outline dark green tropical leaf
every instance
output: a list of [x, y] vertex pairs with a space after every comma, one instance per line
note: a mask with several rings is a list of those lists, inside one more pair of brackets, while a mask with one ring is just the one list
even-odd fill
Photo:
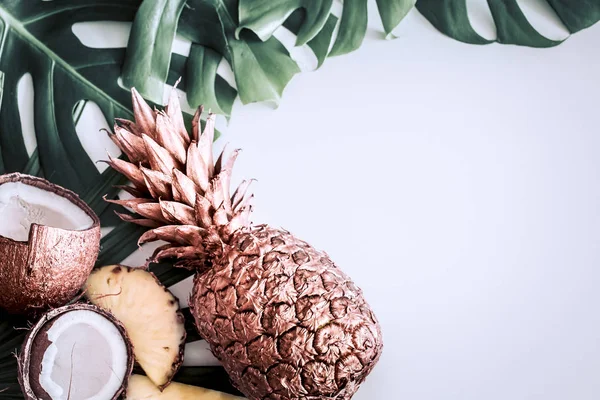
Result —
[[41, 170], [41, 168], [39, 160], [39, 154], [37, 148], [32, 154], [29, 159], [27, 163], [23, 169], [22, 172], [30, 175], [43, 177], [43, 173]]
[[239, 32], [243, 29], [248, 29], [254, 32], [261, 40], [266, 41], [271, 37], [275, 30], [284, 24], [284, 23], [293, 12], [301, 8], [305, 10], [303, 23], [298, 32], [296, 45], [301, 45], [305, 44], [314, 38], [324, 26], [329, 16], [333, 4], [333, 0], [240, 0], [239, 5], [239, 26], [236, 30], [236, 36], [239, 36]]
[[308, 41], [308, 46], [312, 49], [318, 61], [317, 67], [320, 67], [323, 63], [328, 55], [329, 50], [335, 28], [338, 22], [338, 18], [332, 14], [329, 18], [324, 27], [318, 35], [309, 42]]
[[17, 377], [17, 360], [15, 355], [20, 348], [26, 334], [27, 322], [24, 318], [9, 315], [0, 309], [0, 399], [23, 399]]
[[[284, 88], [299, 69], [283, 45], [275, 39], [271, 38], [263, 42], [253, 34], [245, 32], [238, 39], [235, 32], [238, 25], [238, 3], [233, 0], [190, 0], [182, 11], [180, 20], [163, 21], [163, 25], [169, 24], [171, 30], [178, 24], [177, 32], [194, 43], [186, 68], [186, 84], [194, 83], [193, 89], [189, 90], [191, 97], [190, 105], [194, 107], [201, 103], [209, 105], [216, 111], [220, 110], [225, 115], [229, 115], [235, 92], [216, 73], [216, 67], [221, 58], [225, 58], [233, 68], [237, 89], [243, 103], [266, 101], [278, 104]], [[152, 48], [145, 46], [127, 54], [127, 63], [133, 65], [139, 57], [152, 60], [151, 65], [161, 65], [152, 76], [164, 76], [164, 60], [171, 55], [172, 39], [168, 41], [155, 42]], [[133, 86], [153, 85], [157, 88], [147, 87], [146, 93], [156, 93], [155, 97], [162, 92], [166, 77], [159, 81], [147, 82], [144, 75], [128, 74], [128, 83]], [[154, 35], [157, 28], [150, 24], [135, 24], [131, 34], [141, 38]], [[207, 53], [206, 48], [214, 51]]]
[[[17, 99], [17, 83], [26, 72], [32, 75], [35, 92], [34, 110], [35, 126], [44, 128], [37, 129], [36, 136], [41, 170], [48, 179], [82, 194], [104, 179], [87, 155], [77, 137], [72, 112], [80, 100], [92, 100], [101, 108], [108, 120], [112, 120], [115, 116], [129, 117], [127, 93], [118, 86], [116, 73], [122, 61], [122, 52], [87, 48], [72, 32], [71, 27], [74, 23], [107, 19], [124, 20], [132, 17], [139, 2], [114, 0], [105, 2], [100, 7], [92, 1], [64, 1], [60, 3], [5, 1], [0, 5], [0, 16], [5, 44], [0, 55], [0, 69], [4, 74], [4, 90], [0, 115], [0, 129], [3, 133], [0, 139], [5, 171], [23, 171], [29, 160], [21, 129]], [[120, 93], [120, 98], [115, 97], [114, 93]]]
[[217, 52], [204, 46], [196, 44], [192, 44], [188, 62], [188, 67], [186, 71], [186, 82], [188, 103], [198, 105], [203, 104], [205, 108], [210, 109], [212, 112], [230, 117], [233, 103], [237, 95], [236, 90], [229, 86], [224, 79], [217, 74], [217, 69], [223, 57]]
[[596, 0], [580, 0], [575, 3], [571, 0], [547, 0], [548, 2], [571, 33], [575, 33], [581, 30], [591, 26], [600, 20], [600, 3]]
[[[170, 51], [175, 35], [178, 22], [186, 0], [146, 0], [141, 5], [136, 15], [129, 39], [126, 58], [122, 70], [122, 76], [123, 84], [127, 87], [135, 87], [144, 97], [156, 103], [161, 103], [163, 98], [163, 86], [167, 79], [171, 57]], [[163, 48], [169, 48], [168, 52], [162, 51]]]
[[165, 287], [169, 287], [193, 275], [193, 271], [188, 270], [184, 268], [174, 268], [171, 263], [162, 262], [164, 263], [152, 263], [149, 268], [149, 271], [156, 275], [159, 280]]
[[488, 3], [497, 28], [497, 42], [505, 44], [512, 44], [529, 46], [534, 47], [551, 47], [559, 44], [563, 41], [550, 40], [539, 33], [535, 29], [529, 22], [516, 1], [507, 1], [489, 0]]
[[97, 266], [115, 264], [120, 262], [136, 250], [138, 249], [137, 240], [142, 235], [145, 230], [144, 228], [133, 224], [123, 223], [119, 223], [109, 234], [102, 238], [100, 248], [100, 253], [97, 260]]
[[[333, 0], [189, 0], [182, 9], [182, 1], [146, 0], [134, 25], [123, 78], [126, 84], [143, 88], [143, 93], [158, 102], [162, 97], [165, 83], [171, 76], [169, 65], [174, 32], [190, 40], [192, 44], [183, 75], [190, 105], [194, 108], [202, 102], [216, 112], [229, 117], [236, 92], [244, 103], [267, 101], [277, 104], [286, 85], [299, 70], [286, 49], [272, 34], [282, 25], [297, 35], [296, 45], [306, 44], [314, 51], [320, 67], [327, 56], [342, 55], [358, 49], [364, 40], [367, 28], [367, 0], [344, 0], [340, 19], [332, 14]], [[392, 37], [392, 32], [414, 6], [438, 29], [449, 36], [466, 43], [483, 44], [494, 42], [479, 35], [472, 27], [468, 17], [466, 0], [376, 0], [386, 37]], [[531, 25], [515, 0], [488, 0], [498, 31], [497, 42], [538, 47], [554, 46], [562, 42], [544, 37]], [[565, 0], [546, 0], [572, 34], [600, 20], [600, 1], [586, 0], [576, 3]], [[217, 67], [223, 58], [231, 65], [235, 78], [236, 90], [217, 74]]]
[[[318, 61], [317, 68], [322, 65], [328, 55], [330, 46], [332, 42], [334, 31], [338, 21], [337, 17], [331, 14], [328, 19], [322, 30], [310, 41], [307, 44], [311, 49], [317, 58]], [[295, 34], [300, 30], [304, 19], [304, 11], [300, 9], [293, 12], [285, 22], [283, 26]]]
[[[528, 20], [516, 0], [488, 0], [488, 4], [497, 29], [497, 43], [511, 44], [542, 48], [555, 46], [563, 42], [560, 40], [552, 40], [539, 33]], [[441, 32], [457, 40], [473, 44], [486, 44], [494, 42], [479, 35], [473, 28], [468, 17], [466, 0], [418, 0], [416, 4], [417, 9]], [[593, 0], [588, 0], [577, 2], [565, 0], [546, 0], [571, 34], [592, 25], [600, 20], [600, 2]]]
[[330, 53], [331, 56], [342, 55], [356, 50], [361, 46], [366, 33], [368, 20], [367, 4], [367, 0], [345, 0], [341, 18], [337, 37]]
[[391, 38], [391, 32], [395, 29], [408, 13], [414, 6], [417, 0], [377, 0], [377, 4], [378, 8], [387, 38]]
[[[331, 20], [333, 2], [328, 0], [279, 0], [275, 1], [265, 0], [240, 0], [239, 9], [240, 21], [237, 33], [246, 28], [252, 31], [263, 40], [269, 39], [278, 27], [283, 25], [287, 27], [288, 19], [297, 17], [297, 9], [303, 9], [302, 21], [293, 32], [297, 34], [297, 45], [308, 44], [321, 32], [330, 28], [326, 25]], [[338, 33], [331, 51], [330, 56], [346, 54], [359, 48], [363, 41], [366, 33], [368, 19], [367, 0], [344, 0]], [[378, 0], [377, 3], [386, 34], [389, 36], [414, 5], [416, 0]], [[298, 25], [295, 20], [292, 25]]]
[[457, 40], [472, 44], [486, 44], [494, 42], [484, 38], [477, 33], [473, 28], [469, 20], [466, 2], [465, 0], [419, 0], [416, 4], [417, 10], [426, 18], [439, 30], [443, 33]]
[[[167, 83], [172, 84], [181, 77], [181, 87], [186, 88], [188, 92], [188, 103], [193, 109], [201, 104], [218, 114], [220, 109], [224, 115], [228, 117], [238, 92], [228, 84], [226, 80], [217, 74], [217, 67], [226, 52], [227, 46], [218, 15], [212, 4], [205, 1], [189, 1], [181, 16], [178, 31], [182, 36], [192, 42], [189, 57], [184, 57], [178, 54], [172, 54], [170, 73]], [[209, 60], [205, 58], [205, 53], [200, 52], [200, 48], [218, 54], [220, 59], [216, 60], [216, 56]], [[188, 78], [194, 81], [188, 85]], [[163, 48], [162, 50], [168, 53], [169, 49]]]

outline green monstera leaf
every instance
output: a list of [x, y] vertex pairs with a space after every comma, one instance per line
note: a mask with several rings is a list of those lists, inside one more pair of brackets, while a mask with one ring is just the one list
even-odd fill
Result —
[[[117, 117], [132, 118], [130, 92], [118, 83], [125, 56], [125, 48], [94, 48], [86, 46], [74, 33], [74, 24], [102, 21], [133, 21], [141, 2], [136, 0], [90, 0], [32, 1], [0, 0], [0, 82], [2, 86], [0, 109], [0, 173], [22, 172], [43, 177], [78, 193], [100, 217], [105, 232], [98, 264], [118, 263], [138, 249], [136, 241], [141, 232], [139, 228], [119, 221], [115, 216], [113, 207], [103, 200], [101, 196], [117, 197], [118, 191], [113, 185], [125, 183], [122, 177], [109, 168], [101, 172], [86, 150], [81, 134], [93, 141], [100, 141], [105, 134], [99, 131], [100, 126], [87, 127], [83, 133], [78, 123], [87, 106], [94, 103], [108, 122]], [[17, 380], [17, 365], [15, 356], [23, 341], [29, 321], [19, 317], [6, 315], [0, 310], [0, 399], [23, 399]], [[222, 367], [194, 367], [183, 367], [175, 379], [236, 394]], [[190, 276], [190, 272], [172, 268], [169, 264], [151, 265], [151, 269], [168, 287]], [[23, 79], [29, 79], [33, 87], [33, 110], [25, 107], [22, 101]], [[176, 59], [167, 73], [167, 81], [173, 84], [175, 77], [182, 74], [184, 66]], [[27, 137], [28, 125], [23, 117], [33, 115], [34, 138]], [[190, 340], [199, 340], [198, 336], [190, 335]], [[187, 323], [192, 328], [191, 320]]]
[[[307, 45], [314, 53], [319, 68], [328, 56], [340, 55], [356, 50], [362, 44], [367, 28], [367, 0], [345, 0], [339, 19], [334, 12], [334, 0], [187, 0], [145, 0], [137, 15], [132, 30], [122, 77], [126, 86], [136, 86], [147, 99], [158, 102], [163, 98], [170, 66], [174, 61], [185, 65], [184, 77], [190, 106], [195, 107], [201, 103], [215, 112], [229, 117], [236, 95], [244, 103], [264, 101], [279, 104], [284, 87], [301, 70], [284, 45], [272, 35], [282, 25], [297, 36], [296, 45]], [[413, 7], [416, 0], [377, 0], [385, 32], [389, 34]], [[191, 42], [189, 54], [183, 55], [171, 53], [176, 34]], [[231, 67], [235, 79], [234, 87], [218, 74], [217, 68], [224, 59]]]
[[[147, 0], [143, 4], [135, 19], [129, 43], [122, 80], [129, 86], [136, 86], [145, 97], [157, 103], [163, 98], [166, 80], [171, 63], [183, 56], [170, 53], [176, 32], [191, 43], [188, 57], [182, 62], [186, 64], [182, 82], [187, 86], [188, 101], [193, 108], [201, 104], [215, 112], [229, 117], [235, 96], [239, 94], [242, 103], [268, 101], [277, 104], [286, 85], [300, 69], [284, 46], [274, 38], [263, 41], [253, 35], [235, 36], [238, 23], [237, 1], [225, 0], [191, 0], [187, 1]], [[227, 81], [217, 74], [217, 69], [223, 58], [233, 67], [236, 89], [230, 86]]]
[[[302, 45], [309, 42], [317, 36], [325, 26], [332, 12], [334, 0], [240, 0], [239, 5], [240, 22], [237, 32], [247, 29], [252, 30], [261, 40], [267, 40], [296, 10], [301, 10], [304, 17], [301, 23], [293, 31], [297, 36], [296, 45]], [[343, 0], [342, 11], [339, 21], [339, 29], [329, 56], [345, 54], [360, 48], [366, 33], [368, 20], [367, 0]], [[391, 33], [414, 6], [416, 0], [377, 0], [377, 4], [385, 32], [390, 37]]]
[[[317, 60], [316, 68], [320, 67], [328, 57], [342, 55], [358, 49], [362, 44], [367, 32], [368, 14], [367, 0], [188, 0], [145, 0], [136, 17], [131, 36], [122, 78], [126, 85], [139, 87], [144, 96], [158, 103], [163, 98], [166, 82], [175, 77], [169, 76], [170, 64], [176, 62], [184, 66], [183, 78], [187, 87], [188, 101], [193, 108], [202, 102], [217, 113], [230, 117], [233, 103], [238, 94], [243, 103], [266, 101], [278, 104], [285, 87], [300, 69], [290, 53], [279, 41], [276, 33], [282, 26], [296, 35], [295, 46], [305, 46], [313, 52]], [[497, 31], [497, 38], [491, 41], [477, 33], [470, 23], [466, 0], [375, 0], [386, 37], [393, 37], [392, 32], [414, 7], [439, 30], [450, 37], [470, 44], [486, 44], [495, 42], [536, 47], [549, 47], [559, 45], [563, 40], [553, 40], [540, 34], [530, 22], [516, 0], [487, 0]], [[592, 25], [600, 19], [600, 2], [593, 0], [574, 2], [566, 0], [543, 0], [554, 12], [568, 31], [573, 33]], [[188, 55], [170, 54], [176, 34], [192, 43]], [[217, 71], [223, 59], [229, 64], [235, 80], [228, 83]]]
[[[441, 32], [459, 41], [474, 44], [486, 44], [494, 42], [535, 47], [551, 47], [560, 44], [564, 40], [552, 40], [539, 33], [528, 20], [523, 11], [516, 0], [487, 0], [497, 31], [497, 40], [490, 40], [482, 37], [473, 29], [468, 16], [466, 0], [418, 0], [416, 4], [417, 9]], [[600, 2], [596, 0], [571, 1], [567, 0], [545, 0], [569, 32], [575, 33], [594, 24], [600, 20]]]

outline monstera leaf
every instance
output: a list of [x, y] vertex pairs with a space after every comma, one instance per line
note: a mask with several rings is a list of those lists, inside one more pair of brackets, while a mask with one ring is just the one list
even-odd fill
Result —
[[[304, 19], [296, 31], [297, 37], [296, 45], [303, 45], [316, 37], [323, 28], [331, 14], [334, 0], [239, 0], [239, 26], [236, 32], [248, 29], [256, 33], [261, 40], [267, 40], [288, 18], [294, 11], [303, 10]], [[368, 13], [367, 8], [367, 0], [344, 0], [342, 7], [342, 13], [339, 23], [339, 30], [330, 55], [341, 55], [355, 50], [361, 45], [366, 33]], [[377, 4], [386, 34], [390, 34], [413, 7], [416, 0], [377, 0]]]
[[[171, 58], [171, 50], [175, 31], [192, 43], [189, 55], [186, 61], [186, 70], [183, 81], [188, 89], [188, 101], [193, 108], [201, 103], [215, 112], [229, 116], [237, 93], [243, 102], [266, 101], [278, 103], [284, 88], [293, 76], [301, 70], [282, 44], [274, 38], [262, 41], [253, 35], [243, 35], [239, 38], [235, 35], [238, 22], [237, 2], [228, 0], [190, 0], [186, 2], [181, 0], [146, 0], [136, 16], [129, 42], [123, 77], [125, 83], [137, 87], [146, 98], [156, 102], [162, 99], [169, 63], [180, 57], [176, 53]], [[233, 67], [237, 91], [217, 74], [217, 67], [223, 58]]]
[[[528, 20], [516, 0], [487, 0], [497, 31], [496, 43], [511, 44], [535, 47], [551, 47], [560, 44], [563, 40], [552, 40], [539, 33]], [[473, 44], [486, 44], [494, 42], [479, 35], [472, 27], [468, 17], [466, 0], [417, 0], [416, 8], [441, 32], [457, 40]], [[596, 0], [583, 0], [579, 1], [563, 0], [544, 0], [552, 9], [570, 33], [575, 33], [594, 24], [600, 20], [600, 2]]]
[[[169, 65], [181, 56], [171, 53], [175, 32], [192, 43], [186, 63], [185, 81], [190, 105], [194, 107], [200, 103], [229, 118], [234, 99], [238, 94], [243, 103], [265, 101], [278, 104], [285, 86], [300, 69], [287, 50], [272, 34], [283, 25], [297, 36], [296, 45], [307, 45], [314, 53], [320, 66], [328, 56], [345, 54], [359, 48], [365, 36], [367, 27], [367, 0], [345, 0], [340, 19], [333, 14], [333, 0], [188, 0], [146, 0], [137, 15], [133, 26], [122, 76], [124, 83], [139, 88], [144, 96], [156, 102], [163, 98], [164, 84], [168, 76]], [[414, 5], [415, 0], [377, 0], [386, 33], [390, 33]], [[235, 90], [217, 73], [217, 67], [224, 58], [231, 66], [235, 79]], [[335, 39], [334, 31], [339, 24]]]
[[[300, 69], [287, 50], [276, 38], [276, 32], [283, 26], [296, 35], [296, 46], [306, 46], [315, 54], [319, 68], [327, 57], [349, 53], [359, 48], [365, 37], [368, 19], [367, 0], [343, 0], [341, 13], [335, 11], [340, 0], [187, 0], [145, 0], [137, 16], [133, 27], [122, 77], [125, 85], [140, 87], [144, 96], [158, 103], [163, 98], [164, 83], [173, 78], [169, 76], [170, 63], [185, 64], [184, 80], [188, 91], [188, 101], [193, 108], [202, 102], [215, 112], [230, 117], [233, 101], [238, 94], [243, 103], [266, 101], [278, 104], [285, 86]], [[402, 20], [415, 6], [435, 27], [448, 36], [467, 43], [484, 44], [495, 42], [536, 47], [551, 47], [563, 42], [544, 37], [530, 23], [516, 0], [487, 0], [497, 31], [497, 40], [485, 39], [473, 29], [469, 20], [466, 0], [376, 0], [386, 37], [392, 37], [392, 32]], [[592, 25], [600, 19], [600, 2], [593, 0], [572, 1], [566, 0], [542, 0], [548, 4], [571, 34]], [[188, 59], [177, 60], [183, 56], [170, 53], [176, 33], [191, 42]], [[228, 62], [235, 78], [235, 89], [216, 72], [223, 59]]]
[[[117, 117], [132, 118], [129, 90], [118, 85], [125, 49], [99, 49], [85, 46], [73, 32], [73, 25], [80, 22], [107, 21], [132, 21], [140, 4], [138, 0], [90, 0], [32, 1], [0, 0], [0, 81], [3, 85], [0, 107], [0, 173], [19, 172], [40, 176], [77, 192], [94, 210], [100, 217], [103, 227], [111, 231], [103, 237], [99, 264], [118, 263], [137, 249], [138, 229], [115, 218], [112, 207], [102, 200], [102, 195], [118, 196], [114, 185], [124, 183], [122, 178], [110, 168], [101, 173], [86, 151], [76, 129], [76, 124], [85, 104], [95, 103], [108, 122]], [[14, 355], [20, 347], [25, 334], [28, 321], [0, 313], [0, 398], [23, 399], [17, 381], [17, 365]], [[221, 367], [184, 367], [178, 379], [235, 393]], [[20, 107], [19, 82], [27, 76], [33, 83], [33, 119], [35, 130], [35, 146], [28, 146], [21, 120], [24, 115], [30, 116], [31, 110]], [[189, 272], [177, 270], [165, 264], [151, 267], [165, 284], [172, 285], [189, 276]], [[174, 61], [167, 81], [183, 73], [183, 65]], [[91, 141], [101, 140], [100, 127], [90, 127], [84, 135], [95, 135]]]

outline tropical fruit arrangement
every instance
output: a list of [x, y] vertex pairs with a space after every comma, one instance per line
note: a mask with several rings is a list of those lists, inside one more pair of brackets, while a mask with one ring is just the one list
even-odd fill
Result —
[[132, 196], [127, 199], [105, 199], [131, 211], [117, 214], [124, 220], [147, 228], [138, 242], [164, 241], [144, 266], [113, 265], [94, 267], [100, 244], [99, 219], [75, 194], [39, 178], [18, 174], [0, 176], [0, 211], [4, 223], [0, 229], [1, 280], [0, 307], [10, 313], [25, 314], [33, 321], [19, 355], [19, 380], [26, 399], [78, 400], [141, 399], [235, 399], [233, 395], [171, 381], [183, 363], [186, 328], [178, 300], [147, 268], [150, 263], [166, 260], [195, 274], [189, 304], [197, 331], [228, 373], [232, 384], [250, 400], [350, 399], [378, 361], [383, 347], [381, 328], [360, 290], [328, 256], [284, 229], [250, 223], [253, 195], [249, 192], [250, 181], [243, 181], [233, 192], [230, 188], [232, 170], [239, 151], [223, 152], [213, 160], [214, 116], [209, 114], [202, 129], [201, 106], [193, 117], [191, 134], [187, 132], [175, 90], [164, 110], [153, 110], [133, 88], [134, 121], [118, 119], [110, 136], [128, 159], [109, 158], [108, 165], [128, 178], [131, 184], [123, 188]]

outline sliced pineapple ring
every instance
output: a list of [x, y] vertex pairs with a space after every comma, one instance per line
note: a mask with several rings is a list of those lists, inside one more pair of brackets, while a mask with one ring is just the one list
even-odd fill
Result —
[[161, 392], [147, 377], [139, 375], [132, 375], [129, 381], [125, 400], [239, 400], [243, 398], [212, 390], [194, 386], [177, 383], [170, 384], [168, 388]]
[[86, 284], [86, 295], [92, 303], [111, 312], [123, 324], [133, 346], [136, 360], [156, 387], [162, 389], [167, 386], [183, 362], [183, 352], [186, 334], [183, 316], [179, 310], [178, 300], [149, 272], [124, 266], [115, 265], [94, 269]]

